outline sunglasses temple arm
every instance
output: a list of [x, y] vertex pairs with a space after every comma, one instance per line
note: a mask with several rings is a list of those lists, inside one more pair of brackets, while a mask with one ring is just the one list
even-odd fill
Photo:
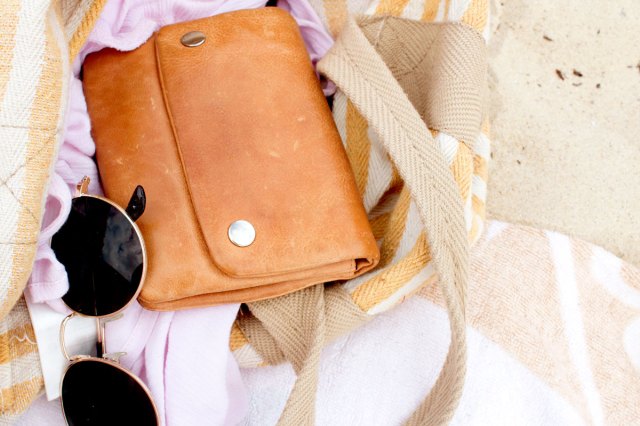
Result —
[[[111, 321], [121, 318], [123, 314], [119, 314], [114, 317], [101, 319], [96, 317], [97, 336], [96, 351], [98, 358], [103, 358], [118, 362], [120, 357], [126, 355], [126, 352], [107, 353], [106, 349], [105, 328], [105, 323]], [[64, 356], [69, 362], [73, 362], [76, 357], [70, 357], [67, 351], [65, 339], [65, 335], [66, 327], [69, 321], [76, 316], [75, 312], [64, 318], [61, 324], [59, 337], [61, 349]]]
[[144, 213], [146, 205], [146, 195], [144, 189], [140, 184], [135, 189], [125, 210], [134, 223]]
[[76, 191], [75, 196], [77, 197], [85, 194], [88, 192], [88, 188], [90, 183], [90, 179], [88, 176], [84, 176], [80, 182], [76, 185]]
[[60, 345], [64, 356], [68, 361], [72, 361], [66, 349], [65, 336], [65, 332], [67, 323], [74, 317], [77, 315], [75, 313], [71, 313], [71, 314], [64, 318], [61, 324], [60, 331], [59, 339], [60, 341]]

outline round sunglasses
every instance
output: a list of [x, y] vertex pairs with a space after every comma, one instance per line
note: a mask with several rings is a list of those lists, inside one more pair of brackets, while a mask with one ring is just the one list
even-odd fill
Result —
[[[105, 198], [87, 194], [89, 178], [85, 177], [78, 185], [76, 196], [73, 200], [69, 217], [59, 231], [52, 237], [51, 246], [57, 258], [64, 266], [68, 275], [69, 289], [62, 299], [73, 312], [62, 321], [60, 332], [60, 341], [63, 353], [69, 362], [61, 382], [62, 409], [67, 423], [72, 426], [89, 425], [87, 426], [126, 424], [157, 426], [159, 422], [158, 413], [149, 390], [141, 380], [119, 365], [119, 359], [124, 353], [106, 353], [104, 334], [105, 323], [119, 318], [123, 310], [138, 296], [145, 278], [147, 258], [143, 238], [135, 222], [144, 212], [146, 201], [144, 190], [140, 185], [136, 188], [126, 209]], [[98, 340], [96, 344], [96, 356], [81, 355], [69, 356], [64, 341], [66, 325], [75, 315], [96, 318]]]

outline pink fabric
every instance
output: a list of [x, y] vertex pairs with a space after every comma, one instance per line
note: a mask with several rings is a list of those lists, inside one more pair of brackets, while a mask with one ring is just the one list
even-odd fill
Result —
[[[155, 312], [144, 310], [136, 303], [126, 310], [123, 318], [107, 324], [106, 335], [109, 352], [128, 352], [120, 361], [146, 382], [152, 393], [163, 423], [167, 425], [182, 424], [238, 424], [244, 417], [247, 406], [246, 392], [236, 363], [228, 347], [230, 329], [237, 313], [238, 304], [174, 312]], [[90, 133], [90, 123], [80, 80], [78, 76], [82, 61], [90, 53], [109, 47], [125, 51], [134, 49], [146, 41], [154, 32], [164, 25], [206, 17], [235, 10], [264, 7], [266, 0], [109, 0], [74, 65], [64, 141], [61, 147], [49, 188], [34, 269], [25, 293], [32, 303], [44, 303], [61, 312], [69, 311], [59, 298], [67, 292], [68, 284], [65, 269], [56, 259], [48, 243], [51, 236], [57, 232], [68, 216], [76, 183], [85, 175], [91, 178], [90, 193], [101, 194], [96, 166], [92, 158], [96, 151]], [[322, 57], [331, 46], [333, 41], [306, 0], [285, 0], [278, 4], [296, 18], [314, 63]], [[334, 88], [325, 85], [325, 91], [328, 95]]]

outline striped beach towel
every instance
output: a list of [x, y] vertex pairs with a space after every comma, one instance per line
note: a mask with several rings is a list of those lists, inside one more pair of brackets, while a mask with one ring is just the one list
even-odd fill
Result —
[[89, 2], [38, 0], [3, 0], [0, 5], [0, 260], [0, 408], [3, 422], [8, 422], [26, 409], [43, 385], [34, 334], [22, 294], [33, 264], [44, 205], [45, 191], [62, 135], [70, 68], [70, 59], [78, 49], [76, 30], [83, 26], [85, 33], [97, 15]]

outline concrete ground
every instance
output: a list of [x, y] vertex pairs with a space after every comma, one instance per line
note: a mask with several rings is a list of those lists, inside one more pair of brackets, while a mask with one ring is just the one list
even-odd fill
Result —
[[490, 47], [490, 79], [493, 157], [490, 173], [488, 209], [490, 217], [560, 231], [600, 245], [631, 262], [640, 265], [640, 0], [492, 0], [492, 13], [496, 16]]

